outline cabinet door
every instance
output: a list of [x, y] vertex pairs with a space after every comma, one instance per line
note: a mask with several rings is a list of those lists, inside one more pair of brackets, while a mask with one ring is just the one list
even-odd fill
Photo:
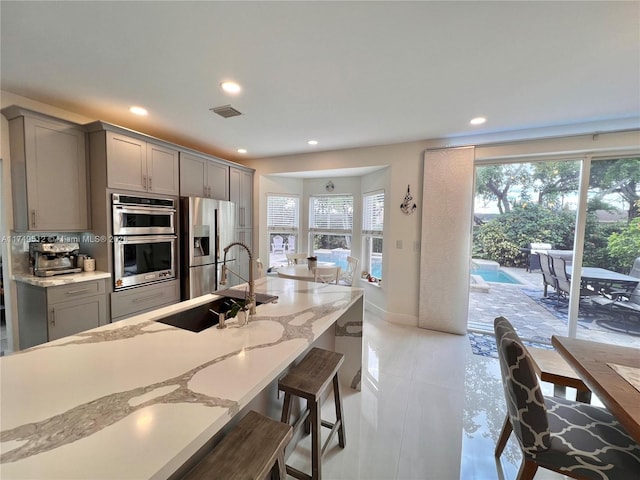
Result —
[[205, 185], [205, 171], [206, 167], [204, 158], [202, 158], [180, 152], [180, 196], [187, 196], [206, 197], [207, 193]]
[[88, 228], [87, 203], [87, 185], [85, 143], [84, 132], [71, 126], [25, 116], [25, 148], [28, 219], [29, 230], [42, 231], [55, 231], [82, 230]]
[[207, 181], [209, 196], [212, 198], [225, 201], [229, 200], [229, 167], [230, 166], [211, 161], [207, 163]]
[[122, 189], [145, 192], [147, 188], [146, 157], [147, 152], [146, 150], [147, 146], [146, 142], [107, 131], [107, 165], [108, 187], [116, 189]]
[[147, 182], [148, 191], [159, 194], [174, 195], [179, 195], [178, 174], [178, 152], [174, 150], [150, 143], [147, 143], [147, 173], [148, 177]]
[[238, 228], [252, 228], [252, 206], [253, 184], [253, 173], [243, 170], [234, 168], [230, 168], [230, 179], [229, 183], [230, 187], [230, 201], [234, 202], [236, 209], [236, 224]]
[[72, 301], [59, 303], [49, 307], [48, 339], [49, 341], [71, 335], [106, 324], [106, 301], [104, 295], [101, 295]]

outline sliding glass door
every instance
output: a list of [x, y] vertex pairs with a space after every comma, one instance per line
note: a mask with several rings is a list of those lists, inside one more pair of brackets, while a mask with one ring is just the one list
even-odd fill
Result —
[[597, 159], [570, 158], [530, 162], [511, 162], [477, 165], [474, 215], [471, 288], [468, 326], [470, 330], [492, 331], [493, 318], [500, 315], [509, 318], [523, 337], [535, 342], [548, 343], [552, 335], [572, 335], [607, 342], [640, 346], [640, 304], [637, 313], [632, 301], [636, 283], [632, 271], [634, 260], [640, 256], [639, 190], [640, 184], [640, 158]]

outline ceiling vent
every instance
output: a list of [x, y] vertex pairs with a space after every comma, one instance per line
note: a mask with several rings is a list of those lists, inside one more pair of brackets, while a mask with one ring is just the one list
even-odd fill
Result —
[[236, 116], [242, 115], [242, 113], [229, 105], [225, 105], [223, 106], [216, 107], [209, 109], [213, 112], [223, 117], [224, 118], [228, 118]]

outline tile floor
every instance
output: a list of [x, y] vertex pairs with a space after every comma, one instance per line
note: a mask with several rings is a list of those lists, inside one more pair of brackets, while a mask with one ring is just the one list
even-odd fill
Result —
[[[511, 438], [499, 462], [495, 461], [493, 451], [505, 414], [504, 399], [497, 360], [472, 354], [467, 336], [452, 335], [388, 323], [366, 311], [364, 334], [362, 391], [358, 393], [348, 389], [343, 389], [347, 442], [346, 449], [341, 449], [334, 438], [323, 461], [323, 479], [413, 479], [430, 480], [515, 479], [521, 456], [515, 437]], [[310, 471], [310, 436], [302, 438], [289, 460], [292, 466]], [[330, 421], [335, 418], [333, 401], [324, 402], [323, 415]], [[561, 475], [540, 469], [535, 480], [566, 478]], [[543, 383], [544, 394], [552, 395], [552, 385]], [[323, 442], [329, 430], [323, 427]]]

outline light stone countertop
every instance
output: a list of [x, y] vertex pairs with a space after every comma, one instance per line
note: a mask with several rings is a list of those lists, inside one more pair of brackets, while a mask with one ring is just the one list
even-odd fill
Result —
[[278, 303], [258, 305], [256, 316], [244, 327], [238, 329], [233, 318], [224, 330], [212, 328], [196, 333], [160, 323], [155, 320], [219, 298], [216, 294], [204, 296], [41, 345], [1, 358], [0, 425], [0, 470], [3, 478], [126, 479], [169, 478], [257, 395], [270, 385], [327, 330], [335, 327], [335, 349], [346, 355], [340, 377], [359, 390], [362, 348], [363, 293], [361, 289], [268, 277], [256, 281], [256, 291], [279, 296]]
[[12, 276], [13, 280], [39, 287], [51, 287], [75, 283], [79, 283], [89, 281], [101, 279], [111, 278], [111, 274], [108, 272], [96, 271], [90, 272], [81, 272], [77, 273], [56, 275], [47, 277], [43, 277], [27, 274], [16, 274]]

